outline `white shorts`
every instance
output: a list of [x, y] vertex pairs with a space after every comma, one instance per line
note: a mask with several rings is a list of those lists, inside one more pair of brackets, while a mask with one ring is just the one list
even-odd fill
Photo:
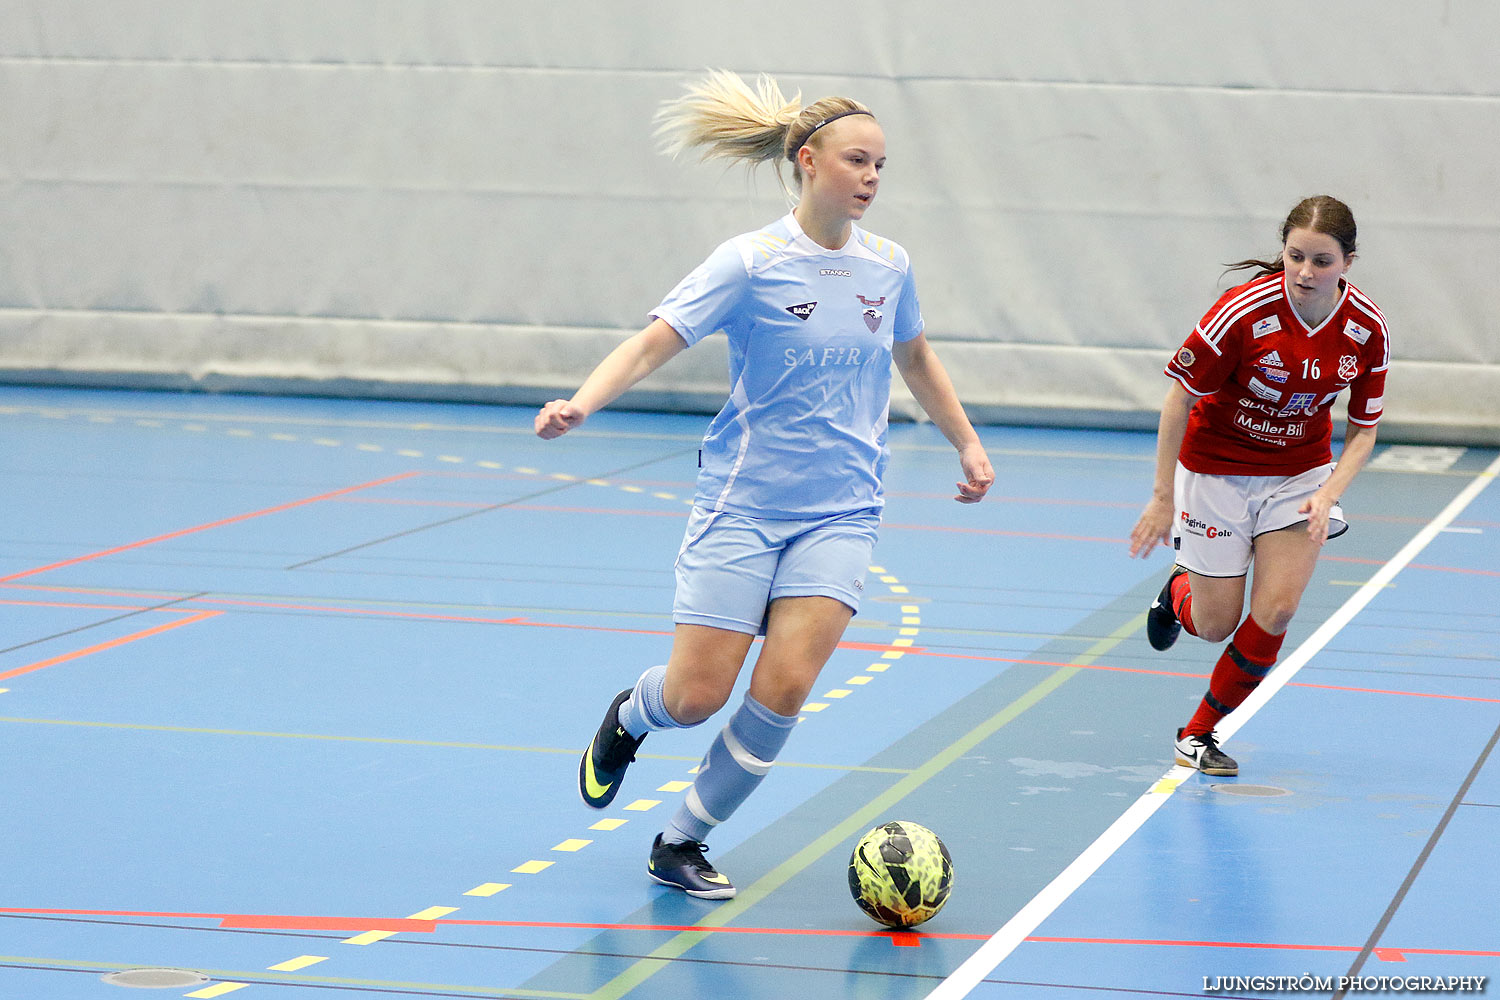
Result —
[[[1222, 578], [1244, 577], [1250, 568], [1255, 537], [1307, 521], [1299, 509], [1327, 480], [1334, 467], [1332, 463], [1292, 476], [1222, 476], [1192, 472], [1178, 462], [1174, 486], [1178, 518], [1173, 530], [1178, 565], [1204, 576]], [[1329, 538], [1338, 537], [1349, 527], [1337, 502], [1330, 510]]]
[[704, 625], [756, 635], [764, 634], [768, 604], [779, 597], [826, 596], [841, 601], [857, 613], [879, 526], [879, 513], [867, 511], [801, 520], [772, 520], [693, 507], [676, 564], [675, 623]]

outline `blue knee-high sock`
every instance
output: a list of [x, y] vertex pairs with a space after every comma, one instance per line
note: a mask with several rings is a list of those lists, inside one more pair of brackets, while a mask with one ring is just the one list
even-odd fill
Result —
[[667, 710], [664, 699], [664, 685], [667, 669], [664, 664], [648, 668], [639, 678], [630, 697], [619, 708], [617, 716], [620, 725], [633, 737], [639, 738], [649, 732], [675, 728], [691, 728], [676, 720]]
[[702, 842], [712, 828], [727, 819], [759, 784], [784, 746], [797, 721], [797, 716], [781, 716], [747, 695], [743, 703], [716, 738], [700, 765], [698, 773], [681, 806], [663, 834], [663, 841], [669, 843], [689, 841]]

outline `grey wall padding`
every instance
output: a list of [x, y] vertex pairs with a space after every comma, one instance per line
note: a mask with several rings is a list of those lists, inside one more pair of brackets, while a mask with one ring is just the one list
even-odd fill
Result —
[[[569, 393], [610, 346], [643, 325], [647, 310], [722, 239], [773, 220], [787, 205], [772, 174], [662, 158], [651, 141], [652, 112], [707, 66], [774, 73], [788, 92], [855, 95], [875, 108], [888, 134], [890, 161], [866, 226], [911, 251], [930, 335], [976, 417], [1149, 427], [1166, 388], [1161, 365], [1225, 286], [1224, 262], [1276, 252], [1279, 222], [1302, 195], [1331, 192], [1350, 203], [1361, 225], [1360, 258], [1350, 274], [1391, 320], [1395, 352], [1384, 427], [1407, 438], [1500, 443], [1500, 300], [1492, 273], [1500, 256], [1500, 6], [1484, 0], [1376, 7], [1355, 0], [1237, 5], [1165, 0], [827, 5], [518, 3], [507, 0], [292, 0], [224, 5], [175, 0], [8, 0], [0, 23], [0, 381], [366, 393], [531, 402]], [[714, 410], [725, 393], [722, 345], [711, 341], [680, 356], [622, 403]]]

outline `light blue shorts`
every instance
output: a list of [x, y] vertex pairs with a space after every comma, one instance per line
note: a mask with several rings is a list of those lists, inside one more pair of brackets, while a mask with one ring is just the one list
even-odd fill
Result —
[[839, 600], [857, 613], [879, 526], [880, 515], [872, 510], [801, 520], [773, 520], [712, 511], [694, 506], [676, 562], [676, 592], [673, 611], [674, 623], [703, 625], [755, 635], [763, 634], [768, 604], [779, 597], [824, 596]]

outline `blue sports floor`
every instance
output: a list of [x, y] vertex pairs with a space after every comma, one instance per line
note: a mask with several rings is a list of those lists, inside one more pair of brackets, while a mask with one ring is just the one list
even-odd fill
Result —
[[[615, 805], [598, 814], [578, 802], [576, 762], [611, 696], [668, 653], [672, 575], [706, 418], [606, 412], [558, 442], [534, 437], [530, 410], [435, 404], [0, 388], [0, 998], [63, 1000], [149, 995], [274, 1000], [348, 998], [1105, 998], [1268, 995], [1276, 977], [1303, 977], [1304, 996], [1369, 992], [1372, 984], [1500, 974], [1500, 753], [1500, 498], [1495, 451], [1383, 446], [1344, 502], [1354, 530], [1329, 545], [1270, 682], [1228, 722], [1239, 779], [1215, 779], [1172, 766], [1171, 737], [1197, 704], [1218, 649], [1189, 637], [1158, 655], [1143, 640], [1143, 613], [1165, 576], [1170, 558], [1128, 559], [1126, 537], [1150, 486], [1152, 435], [984, 427], [999, 480], [982, 506], [950, 501], [958, 463], [931, 426], [893, 427], [888, 510], [864, 602], [776, 769], [712, 842], [711, 857], [742, 889], [730, 903], [692, 900], [649, 881], [644, 858], [719, 724], [649, 738]], [[857, 836], [884, 819], [913, 819], [940, 833], [956, 863], [950, 903], [918, 933], [893, 934], [870, 922], [848, 897], [844, 868]]]

